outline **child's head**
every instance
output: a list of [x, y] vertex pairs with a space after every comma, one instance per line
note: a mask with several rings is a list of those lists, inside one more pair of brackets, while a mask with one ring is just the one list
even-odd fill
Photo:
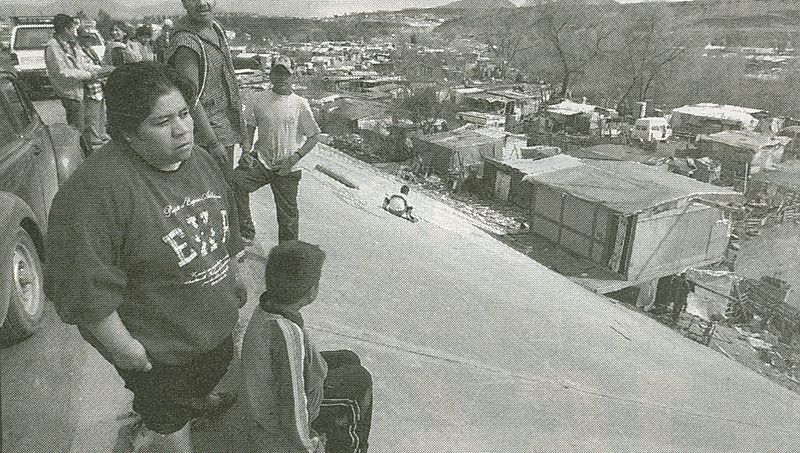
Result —
[[[269, 254], [265, 268], [265, 276], [266, 290], [264, 294], [271, 302], [277, 305], [291, 305], [311, 294], [315, 295], [319, 282], [325, 254], [318, 246], [296, 240], [283, 242], [272, 248]], [[313, 297], [308, 302], [313, 301]]]
[[405, 185], [403, 185], [400, 190], [401, 194], [408, 195], [410, 190], [409, 186]]

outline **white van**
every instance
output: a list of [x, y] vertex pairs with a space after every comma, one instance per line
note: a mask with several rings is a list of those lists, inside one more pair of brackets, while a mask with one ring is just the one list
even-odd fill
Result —
[[647, 117], [637, 119], [631, 134], [632, 139], [644, 142], [663, 141], [670, 137], [672, 133], [671, 129], [666, 118], [660, 117]]

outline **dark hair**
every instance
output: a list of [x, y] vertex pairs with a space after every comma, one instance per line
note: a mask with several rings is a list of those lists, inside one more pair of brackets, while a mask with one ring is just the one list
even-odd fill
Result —
[[142, 122], [149, 116], [157, 100], [162, 96], [169, 93], [173, 90], [179, 91], [188, 104], [192, 105], [194, 97], [194, 90], [190, 82], [184, 78], [173, 68], [160, 63], [146, 62], [136, 62], [118, 66], [110, 75], [104, 86], [107, 109], [107, 131], [116, 140], [120, 141], [124, 139], [123, 132], [134, 133]]
[[113, 38], [113, 31], [115, 28], [118, 29], [123, 32], [124, 35], [127, 36], [127, 29], [128, 27], [126, 23], [121, 21], [115, 21], [110, 24], [110, 25], [108, 29], [109, 37], [110, 39]]
[[265, 282], [266, 290], [262, 297], [279, 305], [287, 305], [297, 302], [319, 283], [323, 263], [326, 255], [318, 246], [296, 240], [282, 242], [271, 249], [265, 267]]
[[64, 31], [68, 27], [77, 22], [74, 18], [68, 15], [64, 14], [56, 14], [52, 20], [52, 24], [54, 28], [54, 31], [58, 33]]
[[137, 38], [140, 37], [144, 37], [144, 36], [152, 38], [152, 30], [151, 26], [147, 25], [142, 25], [136, 29], [135, 35]]
[[403, 185], [400, 190], [401, 194], [408, 194], [410, 190], [409, 186], [407, 185]]

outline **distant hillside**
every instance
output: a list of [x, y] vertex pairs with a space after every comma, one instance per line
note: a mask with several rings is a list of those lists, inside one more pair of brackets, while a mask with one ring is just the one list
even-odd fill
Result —
[[95, 18], [101, 8], [115, 18], [128, 19], [146, 16], [161, 15], [174, 15], [183, 14], [184, 10], [179, 1], [175, 0], [139, 0], [135, 2], [123, 0], [91, 0], [69, 1], [39, 0], [5, 0], [0, 3], [0, 17], [5, 17], [17, 15], [35, 15], [52, 16], [58, 13], [76, 14], [80, 11], [86, 13], [88, 17]]
[[510, 8], [516, 8], [517, 6], [509, 0], [457, 0], [441, 7], [443, 9], [487, 9]]

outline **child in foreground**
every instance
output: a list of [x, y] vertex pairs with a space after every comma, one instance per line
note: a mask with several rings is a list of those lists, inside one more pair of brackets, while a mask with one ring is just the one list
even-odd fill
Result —
[[244, 383], [244, 394], [248, 412], [253, 421], [250, 425], [250, 443], [257, 452], [356, 452], [365, 453], [371, 418], [372, 382], [370, 373], [361, 366], [358, 356], [352, 351], [333, 351], [321, 353], [307, 333], [299, 310], [316, 299], [325, 254], [318, 246], [291, 239], [274, 247], [268, 256], [265, 272], [266, 289], [249, 323], [243, 340], [241, 361]]

